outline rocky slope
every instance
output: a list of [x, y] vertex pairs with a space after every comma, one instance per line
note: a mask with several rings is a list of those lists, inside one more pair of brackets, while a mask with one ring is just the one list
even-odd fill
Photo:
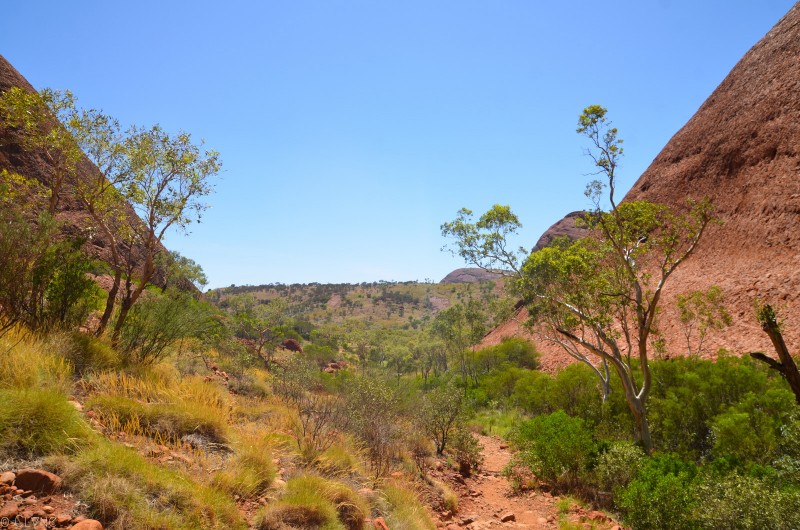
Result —
[[[755, 350], [771, 352], [770, 343], [755, 321], [753, 302], [760, 299], [777, 304], [785, 321], [785, 334], [791, 351], [800, 352], [800, 269], [796, 264], [800, 251], [800, 233], [796, 228], [800, 223], [800, 7], [799, 3], [760, 41], [744, 56], [686, 125], [672, 138], [626, 196], [626, 200], [645, 199], [681, 208], [688, 198], [711, 198], [723, 223], [710, 229], [695, 254], [672, 277], [665, 293], [661, 326], [670, 345], [670, 354], [681, 354], [684, 350], [674, 302], [678, 294], [715, 285], [722, 287], [734, 324], [722, 334], [710, 337], [705, 351], [711, 356], [720, 346], [740, 354]], [[485, 344], [497, 343], [502, 336], [526, 334], [513, 320], [486, 337]], [[556, 351], [545, 357], [545, 366], [554, 366], [562, 362]]]
[[[63, 231], [70, 236], [88, 237], [87, 248], [91, 255], [106, 262], [110, 259], [108, 244], [98, 230], [91, 230], [92, 224], [90, 216], [83, 209], [72, 193], [74, 181], [67, 181], [64, 187], [56, 218], [63, 222]], [[0, 170], [7, 170], [44, 183], [49, 182], [49, 174], [53, 171], [52, 165], [45, 157], [43, 153], [24, 149], [20, 146], [15, 134], [0, 126]], [[34, 87], [0, 54], [0, 93], [12, 87], [19, 87], [28, 91], [34, 91]], [[77, 165], [76, 179], [85, 179], [99, 169], [83, 156]], [[133, 209], [129, 207], [127, 213], [130, 223], [141, 223]]]

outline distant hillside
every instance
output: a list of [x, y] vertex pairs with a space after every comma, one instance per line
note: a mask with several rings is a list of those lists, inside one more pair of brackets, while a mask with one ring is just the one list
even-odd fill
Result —
[[356, 284], [273, 284], [254, 286], [232, 286], [207, 292], [208, 299], [222, 307], [226, 307], [226, 300], [233, 295], [250, 294], [258, 300], [265, 301], [281, 297], [289, 303], [290, 312], [295, 316], [301, 316], [317, 324], [325, 322], [341, 322], [348, 319], [357, 319], [392, 327], [410, 326], [415, 327], [429, 319], [439, 311], [461, 301], [499, 291], [495, 282], [485, 282], [478, 284], [461, 283], [445, 284], [410, 282], [376, 282]]

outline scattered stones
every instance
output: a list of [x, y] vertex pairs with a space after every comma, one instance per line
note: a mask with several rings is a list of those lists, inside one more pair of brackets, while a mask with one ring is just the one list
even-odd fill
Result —
[[9, 472], [3, 472], [0, 476], [0, 484], [10, 485], [13, 484], [16, 477], [16, 474], [12, 472], [8, 471]]
[[500, 516], [501, 523], [502, 522], [515, 522], [516, 518], [515, 514], [511, 512], [508, 512]]
[[38, 469], [22, 469], [17, 472], [14, 484], [18, 489], [29, 490], [39, 494], [52, 494], [60, 488], [61, 484], [61, 478], [54, 474]]
[[0, 519], [6, 518], [12, 521], [18, 515], [19, 511], [19, 506], [16, 502], [12, 502], [4, 505], [0, 510]]
[[477, 517], [474, 515], [465, 515], [461, 517], [460, 521], [462, 526], [465, 526], [470, 524], [476, 521]]

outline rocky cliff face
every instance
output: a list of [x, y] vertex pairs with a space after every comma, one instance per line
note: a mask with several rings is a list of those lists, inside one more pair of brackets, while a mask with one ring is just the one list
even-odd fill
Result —
[[[56, 216], [63, 224], [63, 230], [66, 235], [83, 237], [87, 239], [86, 248], [92, 256], [107, 261], [111, 258], [108, 243], [97, 230], [92, 229], [92, 221], [72, 192], [75, 181], [67, 181], [65, 185]], [[14, 134], [0, 127], [0, 170], [6, 170], [20, 174], [28, 178], [34, 178], [44, 183], [49, 182], [49, 176], [53, 169], [43, 153], [27, 150], [21, 147]], [[14, 86], [29, 91], [35, 90], [30, 83], [0, 54], [0, 93]], [[84, 156], [77, 165], [76, 179], [84, 179], [100, 170]], [[130, 223], [142, 223], [133, 209], [129, 207], [127, 213]], [[159, 277], [154, 280], [159, 284]]]
[[[686, 125], [674, 136], [628, 193], [625, 200], [645, 199], [681, 208], [688, 198], [710, 197], [723, 223], [710, 229], [696, 252], [671, 278], [662, 305], [664, 311], [660, 324], [667, 338], [671, 355], [685, 352], [674, 298], [679, 294], [717, 284], [722, 288], [735, 323], [727, 330], [710, 338], [705, 350], [709, 356], [722, 346], [740, 355], [754, 350], [771, 351], [770, 343], [756, 323], [753, 303], [760, 298], [781, 307], [788, 345], [793, 352], [800, 353], [800, 233], [800, 121], [800, 7], [799, 3], [760, 41], [745, 55]], [[502, 336], [526, 334], [513, 322], [487, 335], [486, 344], [498, 342]], [[555, 351], [545, 357], [545, 365], [557, 366], [561, 361]]]

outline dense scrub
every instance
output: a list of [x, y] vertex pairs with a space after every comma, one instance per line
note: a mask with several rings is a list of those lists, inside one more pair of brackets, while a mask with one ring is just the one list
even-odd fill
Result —
[[[519, 462], [530, 468], [540, 480], [564, 492], [570, 492], [620, 512], [633, 528], [792, 528], [800, 524], [797, 515], [800, 504], [800, 413], [785, 382], [751, 359], [722, 356], [717, 362], [690, 357], [653, 362], [652, 369], [656, 383], [648, 406], [656, 451], [650, 456], [630, 442], [632, 426], [620, 388], [614, 387], [604, 403], [601, 384], [589, 367], [576, 364], [554, 376], [507, 367], [489, 374], [474, 394], [480, 403], [491, 401], [532, 419], [524, 420], [510, 434], [519, 450]], [[499, 390], [498, 380], [505, 381], [505, 389]]]

